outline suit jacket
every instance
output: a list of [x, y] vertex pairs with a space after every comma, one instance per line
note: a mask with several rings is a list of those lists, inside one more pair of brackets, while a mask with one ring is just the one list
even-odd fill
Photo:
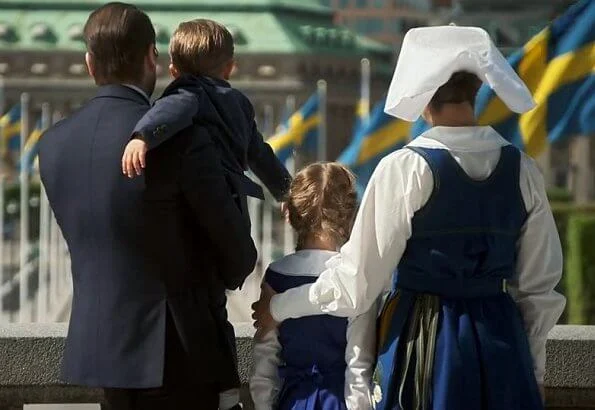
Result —
[[224, 80], [207, 77], [184, 74], [170, 84], [151, 110], [141, 119], [134, 130], [142, 135], [150, 149], [159, 145], [176, 133], [194, 123], [204, 126], [208, 129], [221, 156], [222, 163], [231, 178], [231, 186], [241, 194], [263, 199], [262, 189], [243, 174], [249, 168], [258, 177], [277, 200], [281, 202], [289, 187], [291, 177], [258, 130], [256, 125], [254, 108], [247, 97]]
[[[230, 360], [229, 348], [222, 348], [220, 325], [214, 316], [212, 299], [220, 299], [223, 291], [221, 283], [215, 295], [214, 264], [222, 260], [221, 254], [210, 255], [197, 248], [197, 258], [189, 258], [189, 248], [199, 241], [223, 253], [217, 229], [228, 229], [229, 224], [239, 223], [234, 231], [239, 242], [224, 262], [225, 268], [236, 273], [237, 277], [225, 279], [232, 286], [251, 271], [255, 258], [255, 251], [247, 229], [242, 231], [242, 218], [228, 192], [214, 190], [214, 201], [207, 197], [198, 205], [190, 194], [178, 203], [176, 211], [190, 219], [198, 219], [197, 212], [205, 211], [211, 221], [190, 233], [198, 224], [192, 220], [185, 231], [175, 230], [176, 240], [184, 250], [180, 253], [170, 252], [171, 265], [164, 264], [165, 253], [154, 254], [155, 244], [160, 240], [154, 218], [156, 214], [145, 196], [149, 194], [144, 178], [128, 179], [121, 172], [121, 157], [135, 123], [149, 110], [149, 101], [136, 91], [122, 85], [108, 85], [99, 88], [97, 95], [79, 110], [47, 131], [40, 142], [40, 173], [51, 205], [69, 248], [72, 260], [73, 292], [72, 311], [63, 362], [62, 377], [68, 383], [99, 387], [144, 388], [161, 386], [163, 377], [166, 310], [169, 306], [177, 330], [194, 361], [195, 377], [215, 382], [226, 375], [216, 370], [216, 360]], [[223, 176], [218, 165], [211, 169], [208, 149], [195, 153], [194, 160], [201, 161], [206, 176], [193, 172], [195, 179], [185, 181], [187, 187], [201, 191], [203, 183], [212, 183]], [[216, 207], [222, 212], [216, 215], [212, 207]], [[201, 359], [196, 354], [202, 348]], [[177, 162], [185, 163], [180, 155]]]

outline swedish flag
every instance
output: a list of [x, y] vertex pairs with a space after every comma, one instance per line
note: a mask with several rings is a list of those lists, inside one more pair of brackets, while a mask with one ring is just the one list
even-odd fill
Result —
[[291, 157], [295, 149], [300, 148], [310, 151], [315, 151], [316, 147], [320, 120], [319, 110], [320, 100], [318, 93], [314, 93], [301, 108], [290, 117], [282, 127], [282, 131], [271, 137], [267, 141], [270, 145], [280, 160], [284, 162]]
[[369, 118], [369, 100], [362, 98], [360, 98], [357, 103], [356, 108], [355, 116], [354, 131], [354, 137], [359, 132], [360, 128], [362, 128], [365, 124]]
[[28, 167], [27, 170], [30, 171], [33, 169], [39, 150], [39, 142], [43, 132], [42, 124], [41, 120], [38, 120], [35, 127], [27, 139], [19, 162], [19, 169], [24, 165]]
[[383, 99], [371, 111], [369, 121], [357, 130], [352, 142], [340, 156], [338, 161], [350, 167], [357, 176], [358, 180], [358, 188], [361, 190], [366, 186], [375, 168], [381, 159], [389, 153], [402, 147], [408, 142], [411, 125], [411, 123], [395, 118], [384, 113], [385, 99]]
[[18, 150], [20, 146], [21, 116], [21, 107], [19, 103], [10, 109], [7, 113], [0, 117], [0, 127], [2, 128], [1, 143], [1, 148], [2, 152], [6, 152], [7, 149], [14, 150]]
[[501, 135], [533, 156], [539, 155], [549, 142], [559, 141], [570, 134], [595, 134], [595, 0], [582, 0], [575, 4], [566, 12], [528, 42], [523, 48], [512, 55], [508, 60], [532, 92], [537, 105], [533, 110], [520, 115], [511, 112], [489, 87], [483, 86], [479, 92], [476, 105], [479, 124], [484, 125], [492, 125]]

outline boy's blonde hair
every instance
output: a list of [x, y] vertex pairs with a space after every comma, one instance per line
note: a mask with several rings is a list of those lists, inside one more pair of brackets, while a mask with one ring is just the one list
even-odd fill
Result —
[[169, 52], [172, 64], [181, 72], [196, 75], [217, 76], [224, 65], [231, 61], [234, 55], [234, 43], [232, 34], [222, 25], [214, 21], [206, 19], [194, 19], [180, 24], [171, 37], [169, 48]]
[[287, 200], [287, 207], [289, 222], [298, 234], [298, 249], [302, 247], [303, 241], [309, 237], [316, 236], [321, 238], [334, 240], [337, 246], [344, 244], [349, 237], [357, 207], [357, 196], [354, 175], [344, 166], [338, 163], [314, 163], [304, 168], [295, 176], [290, 187]]

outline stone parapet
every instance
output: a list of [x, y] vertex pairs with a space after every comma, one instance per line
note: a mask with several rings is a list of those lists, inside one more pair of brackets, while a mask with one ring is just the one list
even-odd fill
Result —
[[[34, 323], [32, 324], [8, 324], [0, 325], [0, 410], [21, 410], [24, 403], [86, 403], [102, 401], [102, 392], [97, 389], [90, 389], [63, 385], [59, 379], [59, 369], [67, 327], [64, 323], [48, 324]], [[547, 407], [554, 409], [595, 409], [595, 326], [558, 326], [551, 332], [547, 346], [548, 359], [546, 376], [547, 398]], [[251, 356], [253, 329], [250, 324], [237, 324], [236, 329], [240, 375], [245, 386], [252, 364]], [[247, 389], [243, 388], [243, 396], [248, 397]]]

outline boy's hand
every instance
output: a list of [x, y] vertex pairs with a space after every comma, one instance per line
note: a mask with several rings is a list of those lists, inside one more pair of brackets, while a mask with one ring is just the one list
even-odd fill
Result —
[[285, 222], [289, 223], [289, 215], [288, 206], [287, 202], [282, 202], [280, 205], [281, 216]]
[[131, 178], [142, 175], [142, 171], [145, 167], [145, 160], [147, 149], [147, 144], [140, 139], [134, 138], [126, 146], [122, 159], [122, 168], [123, 174]]

